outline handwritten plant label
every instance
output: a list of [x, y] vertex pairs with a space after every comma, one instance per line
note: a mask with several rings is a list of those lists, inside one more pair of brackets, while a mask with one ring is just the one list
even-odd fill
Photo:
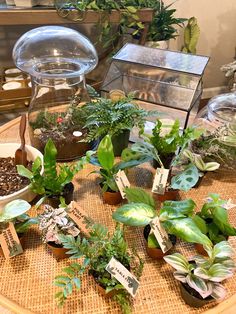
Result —
[[139, 282], [133, 274], [131, 274], [129, 270], [125, 267], [118, 261], [113, 257], [112, 257], [110, 261], [106, 267], [106, 270], [121, 283], [124, 287], [132, 296], [133, 297], [135, 297], [136, 294], [139, 286]]
[[165, 189], [167, 184], [167, 181], [169, 173], [169, 169], [159, 168], [157, 168], [153, 184], [152, 188], [152, 192], [155, 193], [163, 195], [165, 193]]
[[158, 242], [163, 253], [166, 253], [172, 246], [172, 244], [165, 229], [162, 227], [158, 217], [156, 217], [150, 222], [151, 230], [153, 232]]
[[21, 245], [13, 223], [11, 222], [10, 221], [7, 225], [7, 227], [3, 230], [2, 231], [0, 235], [0, 242], [3, 253], [6, 259], [9, 259], [15, 256], [23, 253], [23, 250]]
[[126, 195], [124, 191], [125, 188], [130, 187], [130, 183], [124, 171], [119, 170], [117, 174], [115, 175], [114, 176], [116, 183], [123, 199], [125, 199]]
[[77, 202], [73, 201], [69, 204], [68, 209], [68, 215], [77, 225], [85, 235], [89, 235], [88, 224], [88, 217], [86, 213], [81, 206], [79, 206]]

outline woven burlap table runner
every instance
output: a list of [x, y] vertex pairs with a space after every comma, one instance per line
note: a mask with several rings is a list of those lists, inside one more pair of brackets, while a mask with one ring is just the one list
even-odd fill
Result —
[[[39, 232], [36, 227], [28, 231], [24, 254], [9, 260], [0, 257], [0, 293], [35, 313], [48, 314], [58, 314], [63, 313], [70, 314], [87, 313], [96, 314], [121, 313], [120, 308], [114, 301], [108, 300], [101, 296], [92, 278], [86, 274], [83, 276], [81, 290], [73, 294], [62, 309], [58, 308], [53, 295], [59, 290], [51, 284], [55, 276], [61, 273], [61, 269], [69, 264], [69, 260], [57, 262], [56, 260], [41, 241]], [[173, 269], [163, 261], [155, 261], [148, 257], [145, 250], [144, 240], [142, 234], [143, 228], [128, 228], [125, 235], [130, 246], [135, 246], [139, 254], [145, 261], [144, 269], [139, 290], [133, 305], [133, 313], [166, 313], [170, 314], [187, 313], [201, 313], [218, 304], [214, 303], [201, 309], [193, 309], [185, 304], [181, 299], [178, 282], [173, 277]], [[74, 197], [94, 220], [105, 225], [112, 231], [115, 225], [111, 216], [116, 207], [104, 204], [102, 200], [96, 174], [87, 175], [95, 168], [89, 164], [84, 170], [80, 171], [73, 181], [76, 188]], [[200, 208], [208, 194], [212, 192], [220, 194], [223, 199], [231, 198], [234, 204], [236, 200], [236, 177], [234, 172], [222, 173], [208, 173], [204, 178], [200, 187], [187, 193], [180, 192], [180, 199], [192, 198]], [[153, 169], [148, 163], [129, 171], [128, 176], [132, 186], [140, 186], [150, 192], [153, 178]], [[0, 128], [0, 142], [19, 142], [18, 129], [18, 120]], [[192, 245], [178, 241], [174, 250], [190, 256], [196, 253]], [[234, 277], [225, 282], [229, 297], [236, 293], [236, 281]], [[230, 209], [230, 221], [236, 226], [236, 218], [235, 209]], [[11, 313], [0, 306], [0, 314], [6, 314]], [[231, 237], [230, 242], [236, 249], [236, 240]]]

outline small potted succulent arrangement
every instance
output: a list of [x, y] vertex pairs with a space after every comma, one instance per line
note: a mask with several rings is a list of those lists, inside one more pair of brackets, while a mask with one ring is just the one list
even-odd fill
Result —
[[184, 22], [189, 19], [183, 18], [176, 18], [174, 15], [177, 9], [168, 9], [174, 4], [165, 5], [163, 1], [156, 1], [154, 12], [154, 16], [152, 21], [149, 27], [148, 32], [146, 46], [155, 48], [168, 49], [169, 47], [169, 39], [175, 39], [178, 35], [176, 28], [174, 26], [184, 27]]
[[214, 247], [208, 246], [204, 246], [207, 253], [207, 257], [204, 257], [198, 254], [189, 260], [184, 256], [178, 253], [176, 253], [164, 257], [164, 260], [174, 268], [175, 268], [174, 277], [180, 281], [180, 290], [183, 300], [192, 307], [201, 307], [214, 300], [223, 300], [226, 295], [226, 288], [220, 283], [233, 276], [235, 264], [232, 258], [234, 251], [227, 241], [218, 242]]
[[90, 157], [90, 163], [96, 166], [100, 166], [100, 170], [92, 172], [98, 173], [101, 177], [100, 185], [102, 189], [104, 202], [111, 205], [115, 205], [121, 202], [122, 198], [120, 193], [114, 176], [121, 170], [125, 170], [132, 167], [136, 166], [146, 161], [147, 159], [142, 157], [140, 158], [135, 158], [128, 161], [122, 161], [115, 163], [115, 159], [113, 147], [112, 140], [110, 135], [106, 135], [101, 141], [98, 147], [97, 152], [97, 157], [93, 156]]
[[[184, 130], [182, 134], [180, 132], [180, 124], [178, 120], [173, 121], [157, 120], [156, 124], [152, 131], [152, 135], [144, 134], [142, 136], [145, 142], [138, 142], [132, 145], [131, 150], [139, 153], [142, 155], [153, 159], [153, 164], [154, 168], [158, 168], [158, 164], [161, 168], [169, 169], [169, 175], [166, 188], [164, 195], [158, 194], [155, 195], [159, 201], [172, 200], [177, 199], [178, 193], [178, 189], [182, 189], [181, 186], [177, 188], [173, 187], [171, 183], [172, 169], [179, 159], [178, 150], [182, 151], [185, 150], [192, 141], [200, 137], [202, 130], [194, 127], [189, 127]], [[185, 185], [183, 184], [185, 190], [189, 190], [189, 180], [192, 181], [192, 170], [189, 176], [189, 173], [187, 173], [188, 177], [186, 181], [184, 175], [184, 181]]]
[[113, 234], [109, 233], [107, 228], [104, 226], [99, 224], [95, 224], [90, 227], [90, 236], [86, 239], [81, 239], [79, 235], [76, 239], [71, 236], [60, 236], [60, 239], [64, 247], [69, 250], [68, 253], [73, 255], [69, 258], [75, 259], [80, 258], [80, 261], [73, 262], [70, 265], [63, 269], [63, 275], [60, 275], [55, 278], [55, 285], [61, 289], [56, 295], [58, 305], [62, 305], [72, 292], [74, 288], [78, 290], [81, 286], [81, 277], [86, 270], [94, 279], [97, 284], [98, 289], [103, 296], [111, 297], [118, 302], [122, 309], [123, 313], [130, 313], [131, 307], [131, 297], [119, 281], [108, 272], [106, 268], [112, 257], [113, 257], [136, 276], [137, 280], [141, 277], [143, 266], [143, 262], [136, 252], [129, 253], [127, 243], [125, 242], [123, 230], [119, 225], [117, 225]]
[[[233, 206], [228, 201], [222, 200], [218, 194], [210, 194], [208, 198], [207, 197], [207, 202], [203, 205], [201, 209], [193, 218], [195, 222], [198, 226], [202, 233], [209, 237], [213, 244], [216, 244], [221, 241], [228, 240], [228, 236], [236, 236], [236, 228], [230, 224], [227, 211], [228, 207]], [[195, 244], [196, 250], [201, 254], [206, 255], [207, 253], [203, 246], [200, 244]]]
[[47, 204], [43, 205], [43, 209], [44, 209], [43, 213], [38, 216], [39, 222], [39, 229], [42, 233], [42, 237], [43, 243], [46, 243], [50, 250], [58, 261], [59, 260], [69, 257], [69, 255], [65, 253], [69, 250], [64, 248], [60, 239], [60, 235], [69, 235], [74, 238], [75, 238], [80, 234], [80, 230], [78, 229], [76, 225], [73, 221], [68, 215], [66, 209], [66, 204], [64, 203], [59, 206], [58, 208], [54, 208]]
[[109, 134], [111, 137], [115, 156], [120, 156], [123, 149], [127, 147], [129, 142], [130, 132], [132, 128], [137, 127], [141, 130], [144, 128], [145, 123], [148, 116], [156, 114], [156, 112], [152, 111], [147, 111], [141, 108], [136, 104], [132, 102], [134, 96], [130, 95], [125, 98], [125, 94], [121, 91], [118, 91], [118, 95], [120, 92], [124, 94], [122, 94], [118, 97], [114, 97], [115, 93], [111, 94], [111, 99], [101, 98], [97, 98], [96, 100], [86, 104], [86, 109], [88, 113], [86, 120], [85, 126], [88, 130], [88, 133], [86, 139], [89, 142], [94, 140], [103, 138], [105, 135]]
[[[18, 199], [12, 201], [7, 204], [1, 209], [0, 214], [0, 225], [1, 225], [0, 229], [4, 229], [10, 221], [11, 222], [13, 223], [17, 234], [22, 245], [23, 245], [24, 240], [24, 236], [28, 230], [31, 226], [38, 223], [38, 222], [37, 218], [32, 218], [27, 214], [26, 213], [31, 207], [31, 206], [27, 201]], [[4, 255], [3, 254], [1, 247], [0, 248], [0, 255]]]
[[[64, 164], [59, 165], [59, 169], [57, 169], [56, 159], [57, 155], [57, 150], [52, 140], [49, 139], [45, 147], [44, 152], [43, 163], [40, 158], [36, 158], [32, 165], [32, 170], [27, 169], [22, 165], [17, 166], [18, 173], [22, 176], [28, 178], [30, 181], [29, 189], [38, 195], [42, 196], [40, 202], [46, 200], [55, 208], [59, 207], [60, 201], [60, 197], [64, 197], [67, 205], [72, 201], [73, 197], [74, 186], [72, 182], [73, 177], [78, 171], [82, 169], [85, 164], [89, 161], [90, 151], [87, 152], [86, 155], [72, 165]], [[41, 173], [42, 166], [44, 170], [44, 173]]]
[[151, 231], [151, 226], [152, 220], [158, 217], [161, 225], [167, 232], [172, 245], [175, 245], [177, 237], [187, 242], [194, 243], [200, 243], [204, 245], [211, 245], [211, 242], [206, 235], [202, 233], [198, 226], [192, 218], [195, 204], [191, 199], [180, 201], [165, 201], [158, 216], [155, 206], [155, 200], [146, 192], [139, 188], [126, 188], [125, 191], [127, 199], [129, 203], [120, 207], [114, 212], [112, 216], [114, 220], [129, 226], [144, 227], [144, 237], [146, 241], [147, 254], [151, 257], [157, 259], [161, 259], [165, 255], [160, 248], [160, 246], [155, 236]]

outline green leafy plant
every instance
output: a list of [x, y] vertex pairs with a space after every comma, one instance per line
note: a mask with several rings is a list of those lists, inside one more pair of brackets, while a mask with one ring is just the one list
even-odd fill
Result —
[[97, 151], [97, 157], [91, 157], [89, 162], [95, 165], [101, 167], [99, 171], [95, 171], [95, 173], [99, 173], [102, 179], [101, 183], [103, 192], [108, 190], [113, 191], [119, 191], [114, 177], [118, 172], [120, 170], [124, 170], [138, 165], [146, 161], [146, 158], [141, 157], [136, 159], [136, 158], [131, 159], [128, 161], [122, 161], [115, 164], [115, 159], [113, 149], [112, 141], [110, 135], [106, 135], [102, 140], [99, 145]]
[[208, 257], [199, 256], [199, 255], [193, 257], [190, 262], [183, 255], [176, 253], [164, 257], [164, 260], [174, 268], [177, 270], [174, 273], [174, 277], [181, 282], [184, 286], [188, 286], [190, 291], [195, 290], [198, 294], [200, 298], [205, 299], [210, 296], [216, 300], [220, 300], [224, 299], [226, 295], [226, 291], [223, 285], [219, 284], [224, 280], [233, 276], [235, 264], [231, 257], [234, 253], [229, 243], [225, 241], [222, 241], [214, 246], [213, 248], [205, 246], [208, 256]]
[[129, 294], [119, 282], [106, 271], [106, 267], [113, 256], [128, 269], [132, 269], [134, 274], [139, 278], [141, 277], [143, 266], [143, 262], [137, 254], [137, 252], [129, 253], [127, 244], [124, 239], [123, 231], [118, 224], [113, 234], [109, 234], [107, 228], [102, 225], [96, 224], [90, 228], [90, 235], [88, 239], [77, 237], [77, 240], [71, 236], [60, 236], [60, 240], [65, 248], [69, 249], [68, 254], [72, 254], [71, 259], [83, 258], [78, 262], [71, 263], [68, 267], [63, 269], [63, 275], [57, 276], [55, 279], [55, 285], [61, 289], [56, 295], [59, 305], [63, 305], [65, 301], [72, 292], [74, 288], [78, 290], [81, 286], [81, 275], [88, 269], [90, 274], [94, 277], [95, 281], [103, 288], [105, 289], [106, 293], [112, 291], [116, 292], [112, 299], [116, 300], [119, 303], [124, 313], [130, 313], [131, 301]]
[[173, 26], [177, 26], [184, 27], [184, 22], [188, 20], [185, 18], [178, 18], [174, 17], [174, 15], [176, 11], [176, 9], [168, 9], [174, 4], [172, 3], [166, 6], [165, 5], [163, 1], [157, 1], [156, 4], [154, 11], [154, 17], [150, 25], [148, 32], [148, 40], [153, 41], [165, 41], [171, 39], [175, 39], [178, 35], [176, 28]]
[[139, 108], [139, 106], [131, 102], [133, 98], [132, 95], [124, 98], [114, 101], [110, 99], [103, 98], [99, 98], [95, 101], [86, 104], [86, 109], [88, 113], [86, 120], [85, 128], [89, 128], [88, 129], [87, 141], [90, 141], [101, 138], [108, 134], [111, 136], [119, 135], [121, 133], [125, 130], [130, 130], [135, 126], [142, 130], [144, 127], [145, 122], [147, 117], [156, 113], [153, 111], [147, 111], [143, 109]]
[[[44, 153], [44, 157], [43, 164], [41, 159], [38, 156], [33, 163], [31, 172], [28, 168], [27, 170], [23, 165], [17, 165], [17, 171], [21, 176], [26, 177], [30, 180], [30, 190], [39, 195], [47, 196], [54, 195], [61, 195], [66, 184], [70, 183], [77, 172], [82, 169], [84, 165], [88, 162], [90, 157], [92, 153], [91, 151], [87, 152], [86, 156], [81, 158], [80, 160], [72, 165], [64, 164], [59, 166], [59, 171], [57, 170], [56, 159], [57, 154], [57, 150], [52, 140], [50, 138], [45, 146]], [[41, 172], [44, 170], [44, 173]]]
[[[190, 199], [182, 201], [165, 201], [160, 211], [159, 218], [160, 222], [169, 234], [172, 234], [180, 238], [185, 241], [195, 243], [200, 243], [206, 245], [211, 245], [211, 241], [200, 230], [192, 218], [195, 205], [195, 203]], [[155, 207], [155, 203], [152, 197], [145, 191], [139, 188], [126, 188], [125, 191], [129, 204], [126, 204], [118, 208], [112, 215], [113, 219], [126, 225], [140, 227], [147, 226], [154, 218], [158, 216]], [[153, 246], [154, 239], [152, 235], [150, 235], [148, 241]]]
[[199, 212], [193, 218], [195, 222], [198, 226], [201, 231], [210, 238], [213, 243], [217, 243], [224, 240], [227, 240], [228, 236], [236, 236], [236, 229], [229, 222], [228, 214], [226, 209], [227, 207], [227, 201], [221, 199], [218, 194], [210, 194], [207, 202], [203, 206]]
[[182, 49], [182, 52], [196, 54], [196, 48], [200, 35], [200, 29], [197, 23], [197, 19], [194, 17], [190, 17], [192, 18], [189, 18], [187, 25], [184, 30], [184, 45]]
[[203, 157], [202, 159], [201, 155], [194, 153], [187, 149], [185, 149], [183, 153], [184, 156], [191, 161], [191, 163], [195, 165], [200, 171], [205, 172], [209, 171], [213, 171], [217, 170], [220, 166], [220, 164], [216, 162], [204, 162]]

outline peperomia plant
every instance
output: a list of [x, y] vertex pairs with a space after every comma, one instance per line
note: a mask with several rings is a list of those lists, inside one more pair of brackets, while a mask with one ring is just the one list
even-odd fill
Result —
[[233, 276], [235, 264], [231, 257], [234, 253], [230, 245], [227, 241], [222, 241], [214, 246], [213, 248], [206, 246], [205, 248], [209, 257], [198, 256], [194, 256], [189, 262], [183, 255], [176, 253], [164, 257], [164, 260], [174, 268], [177, 270], [174, 273], [174, 277], [182, 283], [186, 288], [186, 285], [191, 292], [191, 289], [195, 290], [199, 295], [199, 297], [204, 299], [210, 296], [216, 300], [220, 299], [224, 299], [226, 295], [226, 291], [223, 285], [219, 284], [224, 280]]
[[148, 159], [141, 157], [136, 159], [136, 154], [134, 159], [130, 158], [130, 161], [122, 161], [115, 164], [115, 159], [113, 149], [113, 147], [110, 135], [106, 135], [101, 141], [98, 147], [97, 152], [97, 157], [92, 156], [90, 159], [90, 163], [97, 166], [101, 167], [99, 171], [95, 171], [95, 173], [99, 173], [102, 179], [101, 183], [103, 192], [108, 190], [115, 191], [119, 191], [115, 181], [114, 175], [118, 173], [119, 170], [124, 170], [138, 165], [146, 161]]
[[71, 236], [60, 236], [60, 239], [63, 244], [64, 248], [69, 249], [68, 254], [74, 254], [69, 258], [76, 259], [80, 258], [80, 261], [76, 261], [72, 263], [67, 267], [63, 269], [63, 275], [57, 276], [55, 279], [55, 285], [61, 289], [56, 295], [59, 305], [63, 305], [66, 299], [72, 292], [74, 288], [78, 290], [81, 286], [81, 277], [86, 270], [89, 269], [89, 274], [93, 276], [98, 285], [105, 289], [106, 293], [113, 291], [115, 291], [113, 298], [115, 300], [119, 303], [124, 313], [130, 313], [131, 301], [130, 295], [118, 281], [107, 272], [106, 267], [113, 256], [116, 259], [128, 269], [133, 271], [134, 275], [138, 278], [141, 276], [143, 267], [143, 262], [139, 257], [136, 252], [129, 253], [127, 244], [124, 239], [123, 231], [118, 224], [113, 234], [109, 233], [107, 228], [99, 224], [94, 224], [90, 230], [90, 235], [88, 239], [78, 237], [75, 239]]
[[[165, 201], [160, 211], [159, 220], [168, 233], [176, 236], [185, 241], [195, 243], [200, 243], [204, 245], [210, 245], [212, 244], [208, 237], [202, 233], [192, 218], [194, 210], [195, 204], [191, 199], [180, 201]], [[126, 225], [141, 227], [148, 225], [154, 218], [158, 216], [155, 207], [155, 203], [152, 197], [145, 191], [139, 188], [126, 188], [125, 191], [129, 204], [126, 204], [118, 208], [112, 215], [113, 219]], [[149, 247], [154, 247], [156, 242], [156, 248], [157, 246], [157, 242], [152, 234], [150, 234], [148, 240]]]
[[227, 211], [227, 201], [221, 199], [218, 194], [210, 194], [208, 198], [208, 202], [205, 203], [201, 209], [201, 211], [196, 214], [193, 218], [195, 222], [198, 226], [200, 230], [210, 238], [213, 243], [217, 243], [224, 240], [227, 240], [228, 236], [236, 236], [236, 229], [230, 224]]

